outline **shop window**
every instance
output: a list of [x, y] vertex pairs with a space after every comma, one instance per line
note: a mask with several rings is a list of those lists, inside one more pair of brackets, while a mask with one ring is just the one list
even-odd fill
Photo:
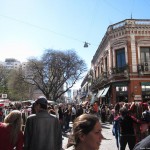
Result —
[[121, 86], [123, 87], [119, 86], [120, 87], [116, 86], [116, 91], [118, 92], [127, 91], [127, 86]]
[[150, 92], [150, 86], [142, 86], [142, 92]]

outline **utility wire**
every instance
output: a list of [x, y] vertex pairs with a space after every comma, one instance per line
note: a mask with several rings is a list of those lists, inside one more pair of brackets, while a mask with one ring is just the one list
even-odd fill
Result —
[[36, 25], [25, 21], [20, 20], [15, 18], [0, 14], [0, 17], [7, 18], [5, 19], [13, 20], [13, 21], [21, 23], [26, 25], [31, 26], [38, 29], [43, 30], [50, 32], [54, 34], [56, 34], [63, 37], [74, 40], [80, 42], [85, 43], [85, 42], [73, 37], [60, 33], [54, 31], [47, 28]]
[[107, 4], [108, 6], [109, 4], [109, 8], [110, 7], [124, 15], [128, 15], [128, 14], [122, 11], [117, 7], [116, 7], [110, 3], [106, 0], [103, 0], [103, 2]]

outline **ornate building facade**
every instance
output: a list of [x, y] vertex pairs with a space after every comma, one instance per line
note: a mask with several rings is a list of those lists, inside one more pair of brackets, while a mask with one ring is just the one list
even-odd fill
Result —
[[150, 19], [127, 19], [117, 23], [109, 26], [91, 62], [91, 70], [89, 75], [91, 80], [90, 85], [90, 89], [93, 94], [97, 93], [96, 95], [100, 102], [101, 103], [114, 104], [117, 102], [126, 102], [141, 101], [145, 102], [150, 100]]

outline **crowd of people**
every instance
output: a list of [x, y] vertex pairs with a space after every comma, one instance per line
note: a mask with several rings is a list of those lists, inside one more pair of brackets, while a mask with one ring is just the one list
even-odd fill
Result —
[[[85, 105], [81, 104], [65, 104], [61, 103], [57, 105], [50, 105], [45, 97], [40, 97], [30, 106], [24, 106], [17, 104], [7, 107], [0, 108], [0, 150], [62, 150], [62, 134], [68, 132], [70, 133], [66, 147], [67, 150], [98, 150], [101, 142], [103, 138], [101, 125], [106, 122], [112, 124], [112, 133], [116, 141], [116, 147], [120, 150], [125, 150], [127, 143], [130, 150], [146, 149], [150, 149], [150, 103], [135, 103], [137, 102], [129, 103], [118, 103], [114, 105], [99, 104], [97, 101], [93, 104], [87, 103]], [[71, 129], [68, 123], [73, 122], [73, 126]]]

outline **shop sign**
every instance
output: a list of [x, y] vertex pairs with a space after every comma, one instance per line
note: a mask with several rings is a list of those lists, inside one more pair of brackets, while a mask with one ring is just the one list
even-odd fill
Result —
[[2, 98], [5, 99], [7, 98], [7, 94], [2, 94]]
[[142, 99], [141, 95], [135, 95], [134, 98], [134, 100], [142, 100]]

